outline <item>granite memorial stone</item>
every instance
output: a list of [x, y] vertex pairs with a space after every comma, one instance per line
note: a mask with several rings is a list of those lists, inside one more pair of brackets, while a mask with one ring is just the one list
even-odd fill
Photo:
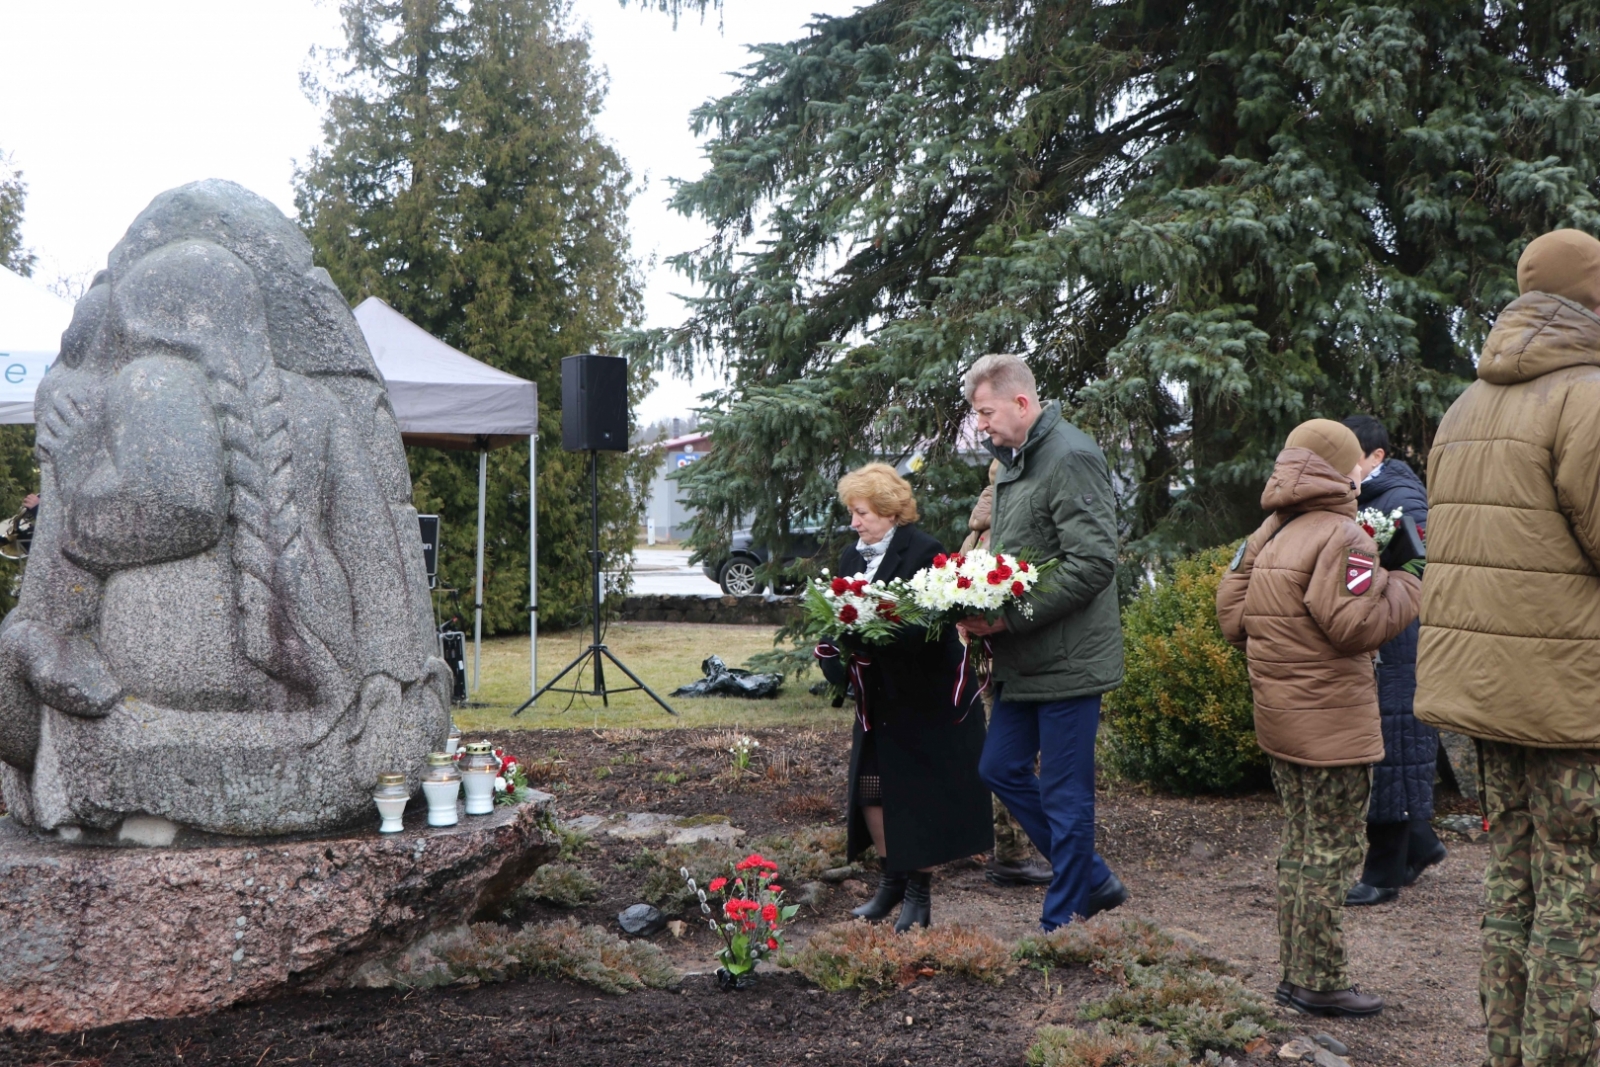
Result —
[[17, 607], [0, 623], [0, 789], [15, 821], [68, 837], [161, 820], [201, 832], [260, 835], [335, 829], [372, 819], [371, 789], [382, 770], [405, 771], [415, 792], [427, 752], [444, 746], [449, 720], [450, 672], [435, 653], [429, 597], [406, 459], [384, 385], [351, 312], [298, 229], [269, 202], [230, 182], [206, 181], [163, 193], [136, 219], [82, 299], [35, 401], [41, 507]]

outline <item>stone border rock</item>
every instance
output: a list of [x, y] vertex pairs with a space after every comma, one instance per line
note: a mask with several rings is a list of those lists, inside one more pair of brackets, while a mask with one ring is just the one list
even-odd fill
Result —
[[648, 594], [625, 597], [618, 617], [623, 621], [782, 626], [799, 618], [799, 597], [753, 596], [742, 597]]
[[536, 792], [530, 800], [445, 828], [427, 828], [422, 798], [412, 800], [402, 833], [380, 835], [373, 829], [335, 837], [259, 841], [200, 848], [123, 848], [70, 845], [36, 835], [0, 817], [0, 1026], [63, 1032], [137, 1019], [202, 1013], [284, 992], [338, 987], [366, 961], [401, 950], [431, 930], [452, 926], [499, 907], [535, 870], [558, 853], [550, 795]]

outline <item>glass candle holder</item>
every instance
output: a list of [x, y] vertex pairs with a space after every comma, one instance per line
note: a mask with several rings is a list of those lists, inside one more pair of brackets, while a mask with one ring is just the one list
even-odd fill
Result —
[[493, 754], [493, 745], [488, 742], [473, 742], [464, 746], [465, 755], [459, 763], [465, 796], [465, 812], [469, 815], [484, 815], [492, 813], [494, 805], [494, 780], [498, 774], [499, 764]]
[[422, 780], [422, 788], [427, 801], [427, 824], [431, 826], [452, 826], [458, 823], [458, 811], [457, 802], [462, 789], [462, 777], [451, 755], [444, 752], [436, 752], [429, 755], [427, 769]]
[[379, 775], [377, 789], [372, 796], [381, 816], [379, 832], [386, 833], [400, 832], [403, 828], [402, 816], [409, 799], [405, 775], [398, 772], [384, 772]]

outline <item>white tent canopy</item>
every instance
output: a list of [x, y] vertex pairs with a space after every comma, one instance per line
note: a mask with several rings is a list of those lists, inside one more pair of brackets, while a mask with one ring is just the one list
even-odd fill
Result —
[[56, 357], [60, 336], [72, 319], [73, 305], [26, 278], [0, 266], [0, 424], [28, 424], [33, 422], [33, 397], [41, 378]]
[[[478, 687], [481, 626], [487, 451], [527, 440], [530, 448], [530, 693], [537, 689], [536, 481], [535, 472], [538, 401], [536, 384], [490, 367], [445, 344], [373, 296], [353, 310], [384, 380], [405, 443], [480, 452], [473, 686]], [[34, 394], [42, 377], [58, 353], [60, 336], [70, 322], [73, 305], [5, 268], [0, 268], [0, 423], [31, 424], [34, 420]]]

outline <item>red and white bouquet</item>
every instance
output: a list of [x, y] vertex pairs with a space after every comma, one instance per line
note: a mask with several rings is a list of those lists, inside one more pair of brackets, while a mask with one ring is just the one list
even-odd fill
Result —
[[970, 552], [935, 555], [931, 566], [916, 573], [906, 584], [912, 602], [932, 634], [944, 624], [975, 616], [994, 620], [1005, 608], [1014, 606], [1026, 617], [1032, 617], [1032, 607], [1027, 598], [1039, 581], [1056, 564], [1053, 560], [1039, 566], [1025, 559], [976, 547]]
[[919, 615], [909, 600], [906, 583], [902, 581], [870, 582], [859, 576], [852, 578], [830, 577], [825, 570], [822, 577], [809, 582], [803, 604], [803, 627], [807, 636], [814, 639], [848, 635], [865, 644], [883, 644], [892, 640], [896, 632]]
[[1392, 540], [1403, 514], [1403, 509], [1397, 508], [1386, 514], [1376, 509], [1369, 508], [1360, 510], [1356, 517], [1358, 523], [1375, 542], [1380, 552], [1385, 549]]

